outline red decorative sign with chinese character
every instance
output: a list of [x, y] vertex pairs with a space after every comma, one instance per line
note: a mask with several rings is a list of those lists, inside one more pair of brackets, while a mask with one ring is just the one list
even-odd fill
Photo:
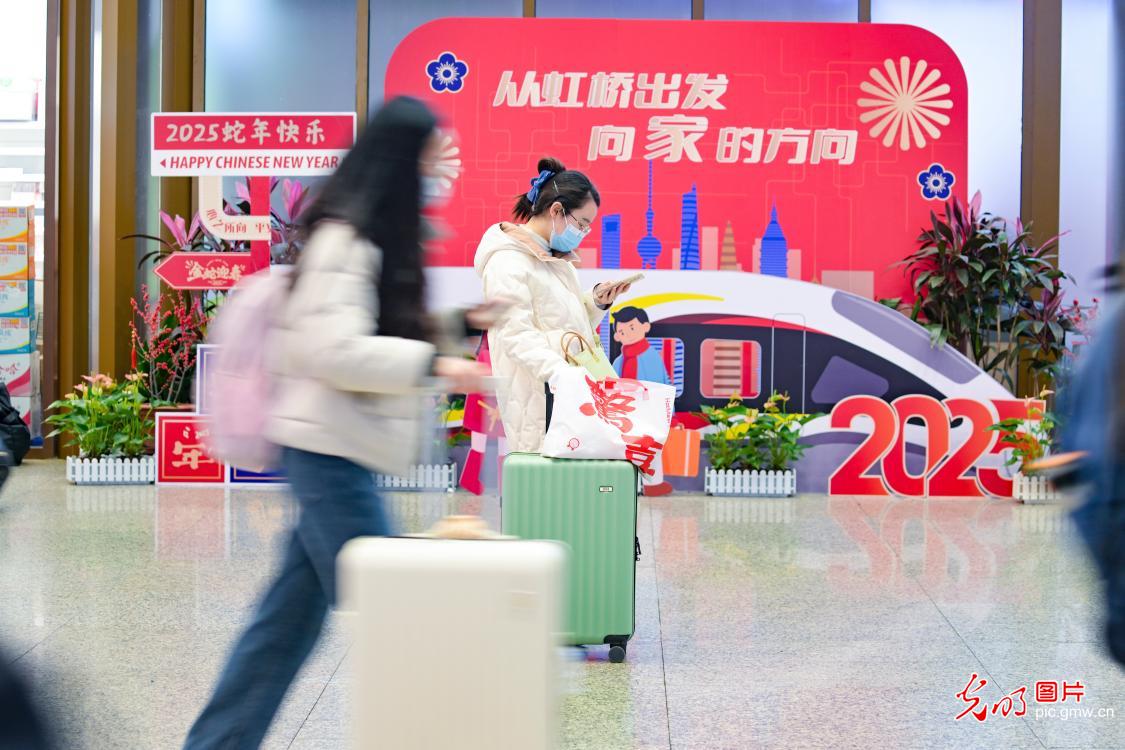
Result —
[[226, 465], [206, 454], [204, 442], [207, 427], [204, 415], [189, 413], [157, 413], [156, 418], [156, 435], [157, 483], [223, 484], [226, 479]]
[[252, 273], [251, 253], [208, 253], [178, 252], [170, 255], [155, 266], [154, 271], [158, 277], [174, 289], [189, 290], [201, 290], [230, 289], [243, 277]]
[[[863, 24], [455, 18], [425, 24], [399, 43], [386, 70], [386, 94], [420, 96], [440, 111], [459, 138], [449, 157], [461, 172], [447, 218], [454, 232], [439, 257], [444, 266], [468, 266], [485, 227], [508, 218], [516, 194], [527, 191], [539, 158], [548, 154], [589, 175], [601, 194], [600, 215], [582, 248], [584, 267], [750, 272], [821, 283], [872, 298], [902, 296], [910, 290], [897, 262], [913, 249], [919, 230], [952, 193], [967, 196], [967, 87], [962, 65], [946, 43], [919, 27]], [[496, 44], [497, 39], [534, 39], [536, 44]]]
[[319, 175], [332, 173], [354, 142], [356, 121], [355, 113], [154, 113], [152, 117], [152, 175], [157, 176], [188, 176], [221, 175], [242, 176]]

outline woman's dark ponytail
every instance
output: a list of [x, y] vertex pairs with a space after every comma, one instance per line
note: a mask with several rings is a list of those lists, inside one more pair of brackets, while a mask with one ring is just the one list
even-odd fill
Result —
[[591, 199], [600, 207], [600, 195], [590, 180], [581, 172], [569, 170], [558, 160], [550, 157], [543, 157], [537, 164], [538, 173], [531, 181], [529, 191], [518, 196], [512, 211], [513, 218], [519, 222], [524, 222], [547, 211], [553, 203], [558, 202], [568, 211], [574, 211]]

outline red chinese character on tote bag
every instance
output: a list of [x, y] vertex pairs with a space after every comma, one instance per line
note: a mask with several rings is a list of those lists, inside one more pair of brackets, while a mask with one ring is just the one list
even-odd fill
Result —
[[609, 393], [613, 386], [593, 380], [587, 375], [586, 379], [593, 402], [583, 404], [579, 407], [582, 414], [589, 416], [597, 415], [601, 420], [615, 427], [623, 433], [631, 430], [633, 426], [633, 421], [624, 415], [634, 411], [634, 397], [620, 392]]
[[625, 458], [636, 465], [646, 476], [653, 476], [655, 471], [652, 465], [663, 445], [650, 436], [638, 436], [622, 435], [623, 439], [626, 441]]

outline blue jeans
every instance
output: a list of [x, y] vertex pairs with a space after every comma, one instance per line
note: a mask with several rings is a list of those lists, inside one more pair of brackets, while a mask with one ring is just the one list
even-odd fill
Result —
[[259, 747], [288, 688], [319, 637], [327, 611], [336, 599], [336, 557], [344, 543], [357, 536], [388, 536], [391, 527], [369, 470], [345, 459], [286, 448], [282, 459], [292, 490], [300, 505], [299, 520], [291, 533], [279, 572], [268, 588], [249, 627], [238, 640], [210, 700], [194, 724], [184, 745], [185, 750], [216, 749], [230, 750]]

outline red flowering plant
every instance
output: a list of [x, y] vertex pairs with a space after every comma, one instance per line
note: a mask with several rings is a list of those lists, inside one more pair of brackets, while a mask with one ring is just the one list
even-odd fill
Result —
[[191, 386], [196, 364], [197, 346], [203, 342], [208, 319], [202, 301], [182, 291], [161, 292], [154, 300], [147, 287], [142, 288], [142, 301], [132, 300], [134, 320], [130, 322], [132, 349], [132, 366], [141, 377], [141, 391], [153, 406], [190, 403], [192, 399]]

